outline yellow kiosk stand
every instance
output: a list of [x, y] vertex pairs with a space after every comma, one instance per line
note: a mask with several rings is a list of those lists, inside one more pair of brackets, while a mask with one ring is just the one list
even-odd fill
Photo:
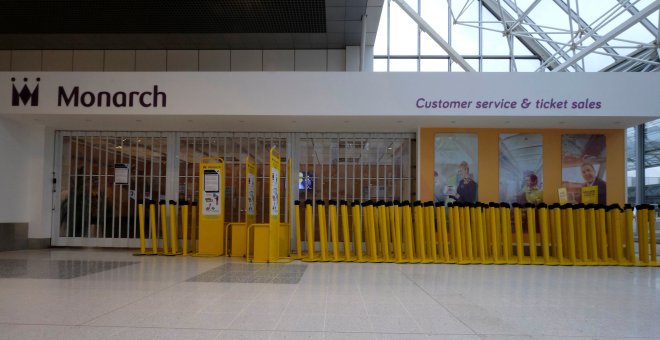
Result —
[[247, 231], [248, 227], [256, 222], [256, 198], [255, 191], [257, 174], [256, 167], [256, 162], [254, 158], [248, 155], [246, 158], [246, 183], [245, 222], [228, 223], [225, 230], [226, 237], [225, 242], [225, 254], [234, 257], [242, 257], [246, 255], [247, 235]]
[[290, 262], [289, 229], [289, 224], [280, 224], [280, 191], [279, 189], [281, 164], [279, 152], [273, 148], [270, 152], [270, 162], [269, 181], [270, 185], [269, 206], [269, 224], [253, 224], [248, 227], [247, 251], [247, 260], [253, 262]]
[[203, 158], [200, 164], [199, 171], [200, 184], [199, 191], [199, 243], [197, 256], [218, 256], [223, 255], [225, 238], [224, 233], [224, 160], [221, 158]]

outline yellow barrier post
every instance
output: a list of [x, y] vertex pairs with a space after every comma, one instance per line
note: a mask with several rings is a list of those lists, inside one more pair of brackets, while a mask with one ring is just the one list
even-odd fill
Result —
[[136, 256], [147, 255], [146, 251], [145, 234], [145, 221], [144, 204], [140, 203], [139, 205], [138, 203], [138, 211], [139, 233], [140, 251], [139, 253], [135, 253], [132, 255]]
[[315, 244], [314, 223], [313, 206], [313, 202], [310, 198], [304, 202], [305, 206], [305, 225], [306, 229], [307, 249], [307, 257], [303, 259], [303, 261], [310, 262], [314, 262], [319, 261], [315, 254]]
[[574, 265], [578, 265], [576, 250], [575, 234], [574, 223], [572, 208], [571, 204], [565, 204], [561, 206], [562, 216], [565, 222], [566, 226], [566, 230], [568, 237], [568, 260], [570, 264]]
[[438, 229], [437, 232], [437, 240], [439, 248], [439, 262], [444, 263], [450, 263], [451, 261], [449, 251], [449, 241], [448, 239], [447, 228], [446, 209], [443, 201], [435, 202], [436, 212], [436, 224]]
[[515, 259], [512, 258], [512, 248], [511, 225], [511, 220], [510, 205], [505, 202], [500, 202], [500, 220], [502, 236], [502, 246], [504, 262], [510, 264], [516, 263]]
[[191, 203], [191, 209], [190, 213], [191, 217], [191, 226], [190, 224], [191, 232], [191, 254], [197, 254], [198, 250], [198, 217], [199, 213], [198, 204], [196, 200]]
[[177, 202], [173, 200], [169, 200], [170, 220], [170, 227], [171, 255], [178, 255], [178, 233], [177, 231], [178, 227], [176, 209], [177, 211]]
[[425, 217], [425, 225], [426, 233], [425, 238], [427, 245], [427, 254], [429, 254], [429, 260], [433, 262], [438, 262], [437, 249], [437, 240], [435, 220], [434, 203], [433, 201], [428, 201], [423, 204], [423, 208]]
[[544, 263], [546, 265], [556, 265], [558, 264], [555, 260], [550, 257], [549, 247], [550, 240], [549, 242], [548, 219], [547, 205], [545, 203], [541, 203], [537, 205], [539, 212], [539, 223], [541, 230], [541, 241]]
[[420, 261], [415, 257], [413, 226], [413, 221], [411, 209], [411, 203], [408, 201], [403, 201], [402, 204], [402, 210], [403, 232], [405, 248], [405, 252], [406, 258], [409, 263], [415, 263]]
[[472, 236], [471, 214], [470, 209], [471, 203], [466, 202], [461, 204], [460, 208], [461, 210], [461, 224], [463, 228], [462, 231], [464, 243], [464, 253], [467, 257], [467, 262], [468, 260], [471, 264], [474, 260], [474, 253]]
[[549, 211], [551, 222], [551, 227], [553, 231], [554, 237], [553, 248], [555, 251], [555, 255], [559, 264], [562, 265], [568, 265], [567, 261], [565, 261], [564, 254], [563, 234], [562, 229], [561, 214], [560, 205], [556, 203], [549, 206]]
[[596, 216], [594, 208], [595, 207], [594, 203], [585, 205], [585, 210], [587, 229], [588, 247], [589, 257], [592, 263], [593, 264], [597, 265], [601, 264], [598, 253], [598, 247], [596, 227]]
[[162, 255], [170, 255], [169, 248], [169, 242], [167, 226], [167, 208], [165, 200], [160, 200], [159, 203], [160, 215], [161, 231], [163, 246], [163, 250]]
[[365, 202], [364, 208], [366, 220], [367, 242], [367, 253], [369, 254], [369, 258], [368, 262], [376, 263], [381, 261], [378, 257], [378, 248], [377, 241], [375, 220], [374, 213], [374, 202], [369, 200], [370, 201]]
[[623, 256], [623, 245], [621, 229], [621, 212], [620, 208], [617, 204], [613, 204], [608, 207], [609, 211], [608, 213], [610, 216], [612, 224], [614, 238], [613, 239], [613, 249], [614, 257], [616, 264], [621, 265], [625, 265], [627, 264]]
[[578, 246], [580, 257], [580, 261], [584, 264], [591, 264], [588, 255], [588, 247], [587, 232], [586, 217], [584, 209], [584, 204], [578, 204], [574, 206], [574, 210], [577, 214], [577, 224]]
[[353, 243], [354, 249], [356, 256], [355, 262], [360, 262], [358, 263], [367, 262], [364, 258], [362, 230], [361, 205], [359, 201], [355, 200], [352, 204], [352, 211], [353, 239]]
[[655, 226], [656, 222], [655, 211], [655, 207], [649, 204], [647, 207], [648, 225], [650, 244], [650, 260], [649, 265], [654, 266], [659, 266], [659, 262], [657, 260], [657, 244]]
[[158, 244], [157, 225], [156, 208], [155, 210], [156, 202], [153, 200], [149, 200], [149, 215], [150, 233], [150, 237], [151, 241], [152, 251], [149, 255], [158, 255]]
[[343, 242], [344, 254], [344, 260], [351, 262], [356, 259], [351, 255], [351, 246], [349, 225], [348, 206], [348, 202], [345, 200], [340, 200], [340, 214], [341, 218]]
[[465, 260], [464, 255], [465, 255], [464, 248], [463, 234], [464, 234], [463, 226], [463, 222], [461, 214], [461, 204], [458, 202], [454, 202], [451, 207], [453, 218], [452, 222], [453, 222], [452, 232], [453, 234], [453, 240], [456, 252], [456, 256], [455, 256], [457, 264], [467, 264], [471, 262]]
[[487, 234], [485, 230], [486, 218], [484, 218], [487, 207], [484, 203], [476, 203], [476, 215], [476, 235], [477, 247], [479, 256], [479, 260], [481, 264], [492, 264], [492, 259], [488, 255], [486, 246], [487, 242], [486, 243]]
[[317, 218], [319, 229], [320, 251], [320, 256], [319, 261], [324, 262], [329, 261], [327, 254], [327, 223], [325, 207], [325, 202], [322, 200], [317, 200], [316, 203], [317, 214]]
[[383, 262], [393, 262], [390, 257], [388, 231], [389, 229], [386, 207], [385, 202], [381, 200], [377, 202], [375, 206], [377, 210], [378, 218], [378, 224], [381, 248], [381, 257]]
[[649, 261], [649, 265], [656, 267], [659, 265], [658, 260], [657, 253], [656, 255], [657, 249], [657, 242], [655, 238], [655, 207], [649, 203], [646, 207], [648, 218], [649, 224], [648, 226], [651, 250], [651, 261]]
[[[633, 227], [633, 207], [629, 204], [624, 204], [624, 230], [625, 234], [626, 256], [627, 261], [634, 265], [638, 264], [635, 255], [634, 242]], [[640, 256], [641, 254], [641, 246], [640, 248]]]
[[637, 205], [637, 230], [639, 250], [639, 260], [642, 265], [648, 265], [649, 261], [649, 248], [648, 225], [648, 211], [646, 205]]
[[502, 234], [501, 233], [501, 222], [499, 210], [500, 206], [499, 204], [494, 202], [489, 202], [490, 216], [490, 222], [491, 226], [490, 235], [490, 239], [493, 257], [493, 264], [507, 264], [500, 255], [504, 255], [501, 252], [502, 247], [500, 242]]
[[408, 262], [403, 258], [403, 251], [402, 249], [403, 245], [403, 241], [401, 217], [401, 202], [397, 201], [394, 201], [392, 206], [393, 212], [393, 221], [394, 229], [393, 238], [395, 261], [397, 263], [404, 263]]
[[596, 204], [593, 206], [595, 218], [595, 228], [597, 243], [597, 256], [599, 259], [599, 264], [603, 265], [607, 265], [609, 261], [608, 256], [608, 241], [606, 225], [606, 219], [605, 210], [603, 205]]
[[188, 234], [189, 230], [189, 202], [184, 200], [179, 201], [179, 205], [181, 212], [182, 236], [182, 256], [189, 256], [188, 252], [189, 248], [188, 246], [189, 240]]
[[301, 259], [303, 258], [302, 247], [301, 222], [300, 216], [300, 203], [299, 199], [294, 201], [295, 217], [295, 222], [296, 252], [295, 259]]
[[425, 237], [424, 218], [423, 210], [421, 201], [414, 201], [413, 204], [414, 230], [415, 240], [415, 248], [418, 253], [421, 263], [430, 263], [426, 257]]
[[522, 220], [521, 205], [517, 203], [512, 204], [514, 219], [514, 224], [516, 244], [516, 252], [517, 260], [519, 264], [529, 264], [529, 261], [525, 261], [524, 254], [523, 236], [522, 229]]
[[527, 222], [528, 244], [530, 259], [530, 264], [543, 264], [537, 257], [537, 242], [536, 219], [536, 209], [534, 204], [530, 203], [526, 203], [525, 207]]
[[199, 165], [199, 227], [199, 243], [197, 256], [216, 256], [223, 255], [225, 238], [224, 235], [225, 175], [224, 159], [216, 157], [214, 158], [203, 158]]
[[338, 218], [337, 217], [337, 202], [334, 200], [329, 200], [328, 209], [330, 222], [331, 236], [331, 242], [333, 250], [333, 254], [332, 261], [338, 262], [345, 260], [340, 256], [339, 245]]

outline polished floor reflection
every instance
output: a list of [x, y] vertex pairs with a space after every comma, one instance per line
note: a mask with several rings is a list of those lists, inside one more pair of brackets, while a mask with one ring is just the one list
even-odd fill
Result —
[[660, 338], [660, 269], [637, 267], [577, 267], [392, 264], [325, 263], [247, 264], [238, 259], [182, 257], [135, 257], [127, 250], [52, 249], [51, 250], [0, 252], [0, 339], [471, 339]]

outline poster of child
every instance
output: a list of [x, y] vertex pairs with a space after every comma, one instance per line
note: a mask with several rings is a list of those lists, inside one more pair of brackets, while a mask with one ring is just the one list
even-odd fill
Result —
[[500, 201], [505, 202], [522, 204], [527, 203], [537, 204], [543, 202], [543, 136], [540, 134], [500, 134], [499, 151], [499, 187]]

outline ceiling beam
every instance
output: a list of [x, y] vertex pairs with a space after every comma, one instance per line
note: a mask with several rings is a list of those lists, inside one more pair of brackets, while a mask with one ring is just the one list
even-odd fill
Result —
[[[657, 27], [652, 24], [650, 20], [645, 18], [645, 19], [641, 20], [641, 24], [653, 35], [657, 35], [659, 31]], [[639, 11], [634, 5], [626, 6], [627, 5], [628, 5], [630, 0], [618, 0], [619, 3], [625, 8], [633, 15], [637, 14]]]
[[555, 72], [562, 71], [576, 63], [578, 61], [582, 59], [595, 50], [601, 47], [606, 43], [614, 38], [629, 28], [638, 23], [652, 13], [660, 8], [660, 0], [656, 0], [648, 6], [637, 13], [630, 18], [619, 25], [606, 34], [596, 40], [596, 41], [568, 59], [556, 68], [551, 71]]
[[[583, 32], [588, 33], [592, 32], [593, 28], [585, 21], [579, 16], [578, 16], [576, 12], [572, 10], [564, 0], [553, 0], [565, 13], [567, 13], [572, 20], [576, 21]], [[607, 44], [602, 48], [609, 53], [614, 54], [618, 54], [616, 50]], [[598, 38], [599, 36], [593, 33], [592, 37]]]
[[391, 0], [398, 4], [418, 25], [421, 30], [425, 32], [442, 48], [447, 52], [451, 59], [464, 69], [467, 72], [476, 72], [476, 70], [446, 41], [420, 16], [403, 0]]

